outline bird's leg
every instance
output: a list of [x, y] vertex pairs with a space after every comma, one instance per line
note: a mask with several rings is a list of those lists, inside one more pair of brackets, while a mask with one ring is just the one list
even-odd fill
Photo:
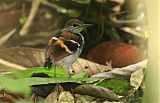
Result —
[[77, 100], [74, 92], [72, 88], [70, 91], [74, 99], [74, 103], [76, 103]]
[[68, 70], [68, 73], [70, 79], [71, 77], [70, 70]]
[[48, 67], [46, 68], [51, 68], [51, 67], [53, 63], [54, 73], [54, 78], [56, 78], [56, 65], [55, 60], [51, 60], [50, 58], [46, 58], [44, 66], [45, 68]]
[[54, 73], [54, 78], [56, 78], [56, 65], [55, 61], [53, 61]]
[[72, 66], [71, 65], [68, 69], [68, 74], [70, 79], [71, 77], [71, 76], [74, 72], [74, 70]]

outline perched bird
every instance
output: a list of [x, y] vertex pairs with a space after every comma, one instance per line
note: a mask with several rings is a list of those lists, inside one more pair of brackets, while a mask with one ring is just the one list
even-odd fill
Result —
[[50, 68], [53, 63], [54, 67], [54, 76], [56, 79], [56, 65], [58, 65], [68, 69], [69, 74], [70, 76], [70, 72], [71, 66], [74, 62], [79, 56], [83, 48], [84, 43], [84, 38], [81, 33], [86, 27], [90, 25], [91, 24], [85, 24], [81, 21], [77, 19], [72, 19], [67, 22], [62, 30], [58, 32], [49, 40], [47, 50], [46, 48], [45, 59], [44, 67], [46, 67]]

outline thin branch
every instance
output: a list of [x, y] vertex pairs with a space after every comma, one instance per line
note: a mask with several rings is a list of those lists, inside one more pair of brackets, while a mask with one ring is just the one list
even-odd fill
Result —
[[109, 17], [112, 23], [117, 25], [118, 26], [122, 27], [121, 26], [123, 27], [124, 26], [131, 26], [144, 25], [145, 24], [145, 20], [143, 19], [138, 19], [124, 20], [119, 20], [114, 16], [110, 15], [112, 16]]
[[62, 7], [51, 3], [46, 0], [32, 0], [32, 4], [28, 19], [27, 20], [20, 31], [19, 35], [20, 34], [22, 36], [26, 35], [29, 31], [33, 21], [39, 8], [39, 5], [43, 4], [44, 5], [54, 8], [58, 11], [56, 12], [67, 13], [68, 13], [68, 10]]
[[122, 4], [126, 1], [124, 0], [108, 0], [114, 2], [121, 4]]
[[39, 8], [39, 6], [43, 0], [32, 0], [32, 4], [31, 8], [28, 19], [27, 20], [20, 31], [19, 35], [20, 34], [22, 36], [26, 35], [29, 31], [29, 29], [33, 21], [33, 19], [34, 19], [37, 12]]
[[45, 0], [41, 2], [42, 4], [48, 6], [57, 10], [57, 12], [63, 13], [66, 14], [67, 13], [67, 9], [64, 8], [55, 4], [49, 2]]
[[144, 33], [136, 31], [137, 30], [127, 27], [124, 27], [120, 28], [120, 29], [133, 35], [138, 37], [145, 38], [145, 37]]
[[15, 29], [11, 30], [11, 31], [0, 38], [0, 46], [1, 46], [5, 43], [6, 43], [9, 38], [16, 32], [16, 29]]
[[[24, 67], [20, 65], [13, 63], [10, 62], [3, 59], [0, 59], [0, 64], [2, 64], [6, 66], [8, 66], [15, 69], [20, 70], [26, 70], [26, 67]], [[4, 72], [3, 71], [3, 73], [4, 73]]]

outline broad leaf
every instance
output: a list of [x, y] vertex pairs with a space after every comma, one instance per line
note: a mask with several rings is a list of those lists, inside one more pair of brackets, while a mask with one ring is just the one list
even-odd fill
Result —
[[4, 76], [0, 76], [0, 86], [6, 90], [12, 93], [18, 93], [26, 95], [29, 95], [31, 93], [31, 89], [28, 85], [28, 82], [26, 81], [20, 80], [18, 81], [14, 79]]
[[[30, 77], [35, 73], [42, 73], [46, 74], [50, 77], [53, 77], [54, 73], [54, 69], [52, 68], [50, 69], [41, 67], [37, 68], [39, 67], [35, 68], [34, 68], [21, 71], [14, 72], [10, 74], [7, 74], [7, 76], [14, 78], [26, 78]], [[68, 72], [64, 69], [60, 67], [57, 67], [56, 70], [57, 77], [68, 77]]]
[[87, 72], [82, 72], [75, 74], [70, 77], [75, 78], [85, 78], [86, 77], [87, 79], [88, 75], [85, 73]]
[[118, 94], [122, 95], [126, 95], [130, 88], [131, 87], [128, 81], [124, 79], [117, 78], [113, 78], [108, 80], [106, 79], [97, 84], [97, 86], [99, 86], [107, 88], [113, 91]]

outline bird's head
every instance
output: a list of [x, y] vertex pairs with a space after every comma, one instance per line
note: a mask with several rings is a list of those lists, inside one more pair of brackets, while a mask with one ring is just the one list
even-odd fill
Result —
[[73, 33], [79, 33], [85, 29], [87, 27], [91, 25], [92, 24], [85, 24], [81, 21], [77, 19], [72, 19], [68, 21], [65, 25], [65, 29], [66, 29]]

